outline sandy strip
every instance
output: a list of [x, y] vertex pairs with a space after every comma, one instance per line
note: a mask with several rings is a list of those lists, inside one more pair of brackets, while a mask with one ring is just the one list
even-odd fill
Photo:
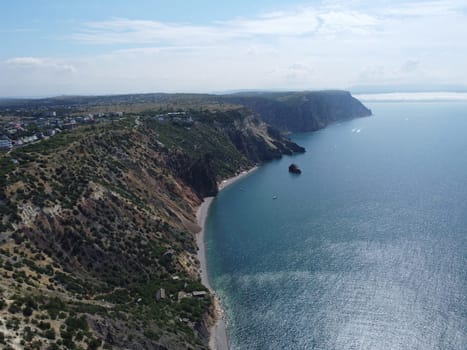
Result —
[[204, 242], [205, 228], [205, 224], [209, 208], [214, 198], [215, 197], [205, 197], [203, 202], [198, 209], [197, 214], [197, 220], [198, 224], [201, 228], [201, 231], [196, 235], [198, 248], [198, 260], [200, 261], [201, 273], [201, 281], [208, 289], [212, 291], [212, 288], [209, 282], [207, 275], [207, 266], [205, 246]]
[[[201, 228], [201, 231], [196, 235], [197, 244], [199, 249], [197, 254], [201, 269], [201, 282], [213, 293], [215, 293], [208, 279], [206, 253], [204, 241], [205, 233], [205, 224], [209, 210], [209, 208], [214, 198], [215, 197], [206, 197], [198, 209], [196, 215], [198, 224]], [[226, 319], [219, 300], [216, 295], [214, 308], [217, 320], [210, 330], [210, 337], [209, 346], [211, 350], [224, 350], [229, 349], [229, 345], [227, 332]], [[236, 176], [225, 180], [218, 184], [219, 191], [223, 189], [257, 169], [256, 166], [251, 169], [243, 172]]]

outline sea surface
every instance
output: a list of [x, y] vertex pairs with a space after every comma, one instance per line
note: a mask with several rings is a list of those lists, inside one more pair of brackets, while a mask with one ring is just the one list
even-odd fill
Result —
[[[332, 125], [317, 132], [292, 135], [293, 140], [307, 148], [306, 153], [265, 164], [256, 171], [222, 191], [214, 201], [209, 212], [206, 237], [209, 277], [226, 308], [232, 349], [424, 349], [467, 349], [467, 102], [368, 103], [375, 116]], [[287, 173], [291, 162], [297, 163], [303, 172], [298, 176]]]

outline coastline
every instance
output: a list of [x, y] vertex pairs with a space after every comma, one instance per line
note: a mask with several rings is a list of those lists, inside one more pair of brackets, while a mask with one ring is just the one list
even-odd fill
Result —
[[[205, 244], [205, 224], [210, 206], [214, 198], [215, 197], [205, 197], [201, 205], [198, 207], [196, 215], [197, 222], [201, 229], [196, 235], [196, 239], [198, 247], [197, 257], [200, 262], [200, 272], [202, 284], [208, 288], [214, 295], [215, 322], [210, 331], [209, 348], [212, 350], [222, 350], [229, 349], [229, 345], [226, 320], [224, 312], [222, 308], [221, 303], [209, 281], [207, 270], [207, 262]], [[223, 190], [223, 189], [256, 170], [259, 167], [255, 166], [254, 167], [235, 176], [227, 179], [218, 184], [219, 191]]]

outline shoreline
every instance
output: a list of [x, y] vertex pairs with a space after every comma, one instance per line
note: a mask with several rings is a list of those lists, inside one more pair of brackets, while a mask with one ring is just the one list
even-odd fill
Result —
[[[201, 229], [196, 235], [196, 240], [198, 248], [197, 257], [200, 263], [200, 272], [202, 284], [207, 287], [214, 296], [215, 323], [211, 327], [210, 331], [209, 348], [212, 350], [222, 350], [229, 349], [229, 345], [226, 318], [225, 314], [220, 301], [211, 285], [209, 281], [207, 269], [207, 261], [205, 245], [205, 224], [210, 207], [215, 197], [205, 197], [196, 212], [196, 220]], [[255, 166], [254, 167], [235, 176], [227, 179], [218, 184], [219, 192], [235, 182], [256, 170], [259, 167]]]

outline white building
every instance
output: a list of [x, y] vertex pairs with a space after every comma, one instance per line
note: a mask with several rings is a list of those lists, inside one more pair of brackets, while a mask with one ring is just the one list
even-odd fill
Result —
[[0, 149], [11, 149], [12, 147], [12, 142], [8, 137], [4, 136], [0, 136]]

